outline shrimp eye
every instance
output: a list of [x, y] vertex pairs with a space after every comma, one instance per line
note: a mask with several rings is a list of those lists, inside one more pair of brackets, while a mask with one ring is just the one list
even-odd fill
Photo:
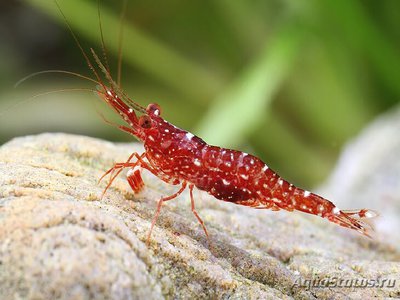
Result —
[[139, 126], [143, 127], [141, 128], [145, 128], [147, 129], [151, 127], [151, 120], [149, 116], [145, 115], [144, 115], [139, 118]]
[[159, 116], [161, 113], [161, 109], [159, 105], [158, 104], [152, 103], [147, 106], [146, 110], [149, 115], [155, 115]]

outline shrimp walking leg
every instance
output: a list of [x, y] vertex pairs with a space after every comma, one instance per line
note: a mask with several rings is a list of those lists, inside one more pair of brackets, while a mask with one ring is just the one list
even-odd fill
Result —
[[130, 164], [130, 160], [134, 157], [133, 156], [137, 157], [140, 155], [136, 152], [135, 152], [131, 154], [128, 159], [125, 163], [115, 163], [113, 167], [112, 167], [103, 174], [98, 181], [99, 182], [101, 182], [105, 176], [106, 178], [106, 176], [111, 173], [111, 178], [113, 177], [113, 173], [115, 170], [127, 167], [129, 166], [126, 166]]
[[203, 229], [207, 237], [208, 239], [209, 237], [207, 230], [203, 221], [198, 214], [195, 208], [194, 198], [193, 195], [193, 191], [194, 185], [192, 184], [190, 185], [189, 186], [190, 195], [191, 201], [191, 209], [193, 213], [199, 222]]
[[182, 183], [181, 188], [175, 193], [169, 196], [161, 198], [158, 203], [156, 212], [153, 218], [149, 233], [148, 232], [147, 240], [147, 244], [149, 244], [151, 234], [160, 213], [163, 202], [165, 202], [174, 199], [180, 195], [185, 189], [187, 185], [185, 181], [183, 182]]

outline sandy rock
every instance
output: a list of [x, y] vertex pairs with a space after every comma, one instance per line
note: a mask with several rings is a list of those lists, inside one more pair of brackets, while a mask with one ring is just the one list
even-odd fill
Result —
[[[397, 249], [384, 241], [368, 239], [318, 218], [297, 213], [275, 212], [247, 208], [220, 201], [199, 192], [195, 193], [197, 210], [205, 222], [211, 236], [211, 245], [192, 213], [187, 193], [165, 205], [151, 237], [150, 245], [146, 246], [146, 238], [157, 201], [161, 195], [172, 194], [176, 188], [166, 185], [150, 174], [143, 174], [147, 189], [138, 196], [133, 195], [122, 173], [101, 200], [101, 195], [106, 183], [96, 184], [101, 175], [116, 162], [124, 162], [133, 151], [143, 151], [138, 144], [119, 145], [91, 138], [62, 134], [43, 134], [15, 139], [0, 148], [0, 299], [198, 299], [202, 298], [225, 299], [326, 299], [386, 297], [400, 295], [400, 255]], [[363, 288], [335, 287], [326, 288], [308, 287], [307, 280], [329, 278], [344, 279], [397, 279], [396, 287], [377, 287]]]

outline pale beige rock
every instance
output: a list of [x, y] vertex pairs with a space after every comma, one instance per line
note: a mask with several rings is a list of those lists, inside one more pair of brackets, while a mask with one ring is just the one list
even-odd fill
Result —
[[[210, 298], [219, 299], [268, 299], [279, 298], [311, 299], [338, 299], [348, 296], [356, 298], [386, 297], [400, 295], [399, 253], [387, 243], [370, 240], [348, 230], [340, 228], [321, 219], [300, 214], [251, 209], [216, 200], [203, 193], [195, 193], [197, 209], [211, 234], [211, 248], [197, 221], [191, 212], [187, 193], [164, 206], [148, 247], [145, 242], [157, 201], [161, 195], [171, 194], [177, 188], [166, 185], [151, 175], [145, 174], [146, 189], [138, 198], [133, 195], [123, 175], [119, 176], [104, 197], [99, 199], [106, 182], [98, 185], [97, 180], [115, 162], [125, 161], [132, 151], [141, 151], [137, 144], [119, 145], [91, 138], [62, 134], [44, 134], [37, 136], [18, 138], [0, 147], [0, 299], [190, 299]], [[343, 279], [362, 278], [370, 279], [389, 278], [398, 280], [396, 288], [308, 288], [298, 285], [300, 279], [310, 279], [336, 276]]]

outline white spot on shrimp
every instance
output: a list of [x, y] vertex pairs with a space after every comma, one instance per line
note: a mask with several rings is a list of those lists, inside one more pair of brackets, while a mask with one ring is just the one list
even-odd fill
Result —
[[308, 191], [304, 191], [304, 197], [309, 197], [311, 193]]
[[281, 187], [283, 184], [283, 180], [281, 179], [279, 179], [278, 183]]
[[110, 90], [107, 90], [107, 94], [110, 96], [112, 96], [112, 94]]
[[131, 113], [133, 113], [133, 109], [131, 108], [129, 108], [128, 112]]
[[248, 180], [249, 176], [246, 174], [242, 174], [240, 175], [243, 179]]
[[163, 130], [167, 133], [169, 132], [169, 129], [167, 129]]
[[376, 216], [377, 214], [372, 211], [369, 211], [365, 212], [364, 216], [367, 218], [372, 218]]
[[324, 206], [322, 205], [318, 205], [318, 210], [321, 212], [325, 210]]
[[252, 164], [254, 164], [254, 160], [252, 158], [250, 161], [250, 164], [254, 165]]
[[268, 167], [266, 164], [262, 169], [262, 170], [264, 173], [267, 169], [268, 171]]
[[201, 166], [201, 164], [200, 160], [196, 158], [194, 161], [194, 164], [197, 166]]
[[154, 114], [158, 116], [159, 114], [160, 116], [160, 109], [159, 111], [158, 109], [154, 111]]
[[190, 140], [195, 136], [191, 133], [189, 132], [185, 134], [187, 135], [186, 136], [188, 140]]
[[149, 135], [148, 139], [154, 142], [154, 140], [153, 136]]
[[306, 205], [302, 205], [301, 208], [305, 210], [307, 209], [307, 206]]
[[332, 210], [333, 214], [338, 215], [340, 213], [340, 209], [338, 207], [334, 207]]
[[268, 187], [268, 185], [264, 183], [263, 186], [263, 188], [267, 189]]
[[230, 185], [230, 182], [228, 180], [224, 179], [222, 180], [224, 185]]
[[248, 156], [248, 153], [244, 152], [242, 154], [243, 158], [244, 157]]
[[225, 161], [225, 165], [228, 167], [231, 167], [232, 163], [231, 165], [231, 162], [227, 161], [226, 163]]

